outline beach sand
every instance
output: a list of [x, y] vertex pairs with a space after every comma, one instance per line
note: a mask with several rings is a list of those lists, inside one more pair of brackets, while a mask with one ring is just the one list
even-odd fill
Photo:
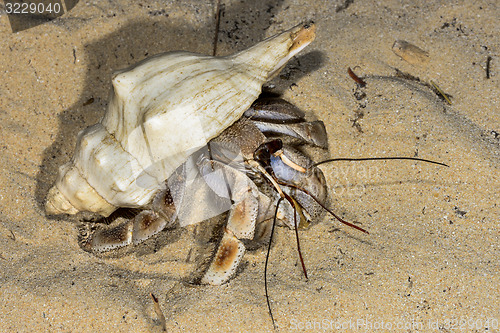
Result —
[[[344, 1], [264, 1], [258, 5], [226, 0], [220, 27], [218, 55], [233, 53], [310, 18], [317, 23], [317, 39], [273, 80], [274, 89], [313, 118], [324, 120], [329, 136], [329, 157], [417, 156], [449, 164], [449, 168], [415, 161], [338, 162], [321, 166], [329, 183], [331, 209], [347, 220], [360, 222], [368, 235], [342, 225], [326, 214], [309, 228], [298, 232], [309, 279], [304, 278], [298, 258], [293, 229], [277, 228], [268, 271], [269, 294], [275, 321], [280, 331], [410, 332], [499, 331], [500, 322], [500, 232], [500, 166], [499, 9], [497, 1]], [[213, 1], [132, 2], [120, 1], [82, 1], [60, 18], [13, 34], [3, 5], [0, 12], [0, 243], [0, 332], [155, 332], [161, 330], [149, 293], [157, 295], [170, 332], [249, 332], [273, 330], [264, 295], [265, 248], [247, 253], [236, 277], [223, 286], [193, 286], [186, 283], [198, 266], [200, 257], [216, 245], [205, 236], [208, 223], [166, 232], [122, 254], [98, 257], [80, 249], [77, 217], [46, 218], [43, 206], [48, 189], [53, 185], [59, 166], [71, 159], [78, 131], [99, 121], [107, 107], [111, 73], [157, 53], [182, 49], [211, 55], [215, 28]], [[395, 40], [404, 40], [428, 52], [428, 60], [411, 64], [391, 51]], [[451, 106], [430, 88], [430, 80], [451, 96]], [[348, 66], [367, 83], [363, 89], [347, 74]]]

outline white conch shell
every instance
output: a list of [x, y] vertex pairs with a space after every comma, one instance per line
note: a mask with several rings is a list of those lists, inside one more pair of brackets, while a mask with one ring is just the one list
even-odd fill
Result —
[[260, 94], [262, 85], [282, 68], [286, 62], [314, 39], [314, 24], [304, 24], [267, 39], [243, 51], [227, 57], [213, 57], [185, 52], [171, 52], [158, 55], [138, 63], [130, 68], [115, 74], [112, 80], [113, 90], [107, 113], [101, 121], [79, 133], [75, 153], [71, 161], [60, 167], [58, 178], [55, 185], [48, 193], [46, 208], [48, 214], [74, 214], [80, 211], [91, 211], [107, 216], [119, 207], [141, 207], [150, 202], [160, 186], [187, 157], [236, 121]]

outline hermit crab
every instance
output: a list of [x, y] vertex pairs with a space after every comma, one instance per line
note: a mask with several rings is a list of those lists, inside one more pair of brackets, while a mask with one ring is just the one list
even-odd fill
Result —
[[[184, 52], [170, 52], [147, 59], [126, 70], [115, 73], [112, 80], [113, 89], [107, 112], [101, 121], [79, 133], [74, 155], [68, 163], [60, 167], [56, 184], [49, 191], [46, 202], [46, 213], [51, 214], [74, 214], [84, 211], [96, 213], [106, 217], [120, 207], [143, 209], [141, 213], [118, 227], [100, 229], [90, 234], [85, 244], [87, 250], [100, 251], [142, 241], [177, 221], [182, 225], [198, 222], [200, 218], [187, 217], [183, 206], [192, 199], [200, 187], [192, 183], [202, 181], [217, 197], [230, 199], [228, 222], [218, 252], [201, 282], [213, 284], [225, 283], [233, 274], [245, 250], [242, 240], [258, 238], [266, 233], [265, 223], [272, 214], [277, 197], [288, 197], [289, 205], [282, 205], [277, 216], [290, 225], [304, 218], [309, 219], [317, 214], [318, 209], [313, 202], [323, 202], [327, 196], [324, 178], [319, 168], [310, 168], [311, 163], [307, 157], [282, 144], [280, 140], [267, 141], [264, 133], [291, 135], [301, 142], [326, 147], [326, 134], [322, 122], [305, 122], [302, 112], [285, 102], [263, 103], [267, 108], [250, 107], [260, 94], [263, 84], [279, 72], [288, 60], [309, 44], [315, 38], [315, 25], [308, 22], [267, 39], [245, 50], [228, 57], [213, 57]], [[256, 188], [267, 183], [272, 185], [273, 190]], [[289, 189], [281, 189], [279, 182], [288, 184]], [[207, 142], [212, 149], [203, 152]], [[240, 119], [244, 113], [248, 116]]]
[[[215, 285], [223, 284], [234, 274], [245, 251], [245, 242], [259, 243], [269, 237], [269, 231], [275, 215], [288, 227], [297, 228], [299, 223], [303, 225], [318, 217], [327, 196], [327, 188], [324, 176], [320, 169], [315, 167], [308, 157], [282, 141], [283, 136], [289, 136], [294, 144], [308, 144], [323, 148], [327, 148], [327, 135], [322, 121], [305, 121], [303, 112], [291, 104], [280, 99], [258, 99], [241, 119], [209, 142], [208, 148], [200, 150], [188, 158], [167, 180], [163, 189], [157, 193], [151, 204], [134, 217], [119, 224], [94, 230], [85, 238], [83, 247], [88, 251], [99, 252], [131, 244], [137, 244], [168, 227], [191, 224], [210, 217], [202, 212], [220, 213], [229, 210], [222, 238], [215, 256], [200, 282]], [[283, 197], [288, 200], [277, 207], [277, 202]], [[192, 202], [197, 202], [194, 210]]]

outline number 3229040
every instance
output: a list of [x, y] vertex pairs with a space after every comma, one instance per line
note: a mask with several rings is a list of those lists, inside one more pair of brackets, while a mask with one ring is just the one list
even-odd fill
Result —
[[50, 3], [46, 4], [42, 3], [12, 3], [6, 2], [5, 4], [6, 14], [38, 14], [53, 13], [57, 14], [61, 12], [62, 9], [60, 3]]

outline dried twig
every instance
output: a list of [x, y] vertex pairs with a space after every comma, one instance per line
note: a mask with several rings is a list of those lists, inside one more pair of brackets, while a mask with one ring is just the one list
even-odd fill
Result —
[[216, 56], [217, 54], [217, 49], [218, 37], [220, 25], [220, 21], [221, 13], [224, 7], [222, 6], [221, 8], [220, 0], [217, 0], [216, 10], [215, 17], [216, 26], [215, 27], [215, 33], [213, 43], [213, 56]]
[[446, 93], [445, 93], [438, 87], [436, 83], [434, 83], [431, 79], [430, 81], [431, 85], [435, 88], [440, 95], [444, 98], [449, 105], [453, 104], [451, 102], [451, 101]]
[[490, 73], [491, 63], [492, 57], [490, 56], [488, 56], [486, 62], [486, 79], [490, 79]]

